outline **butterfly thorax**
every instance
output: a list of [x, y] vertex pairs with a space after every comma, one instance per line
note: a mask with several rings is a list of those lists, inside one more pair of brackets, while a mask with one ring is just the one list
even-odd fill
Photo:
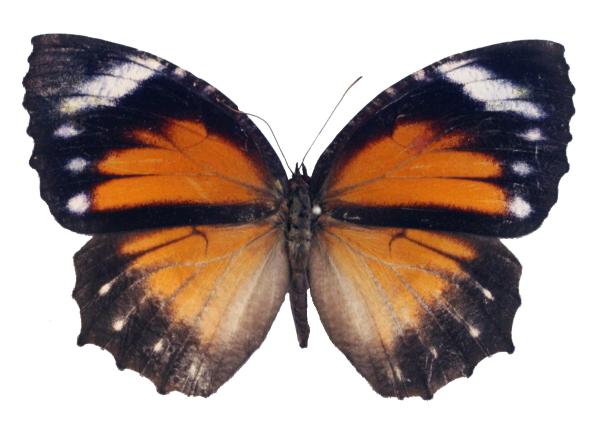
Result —
[[309, 334], [309, 327], [307, 319], [307, 296], [308, 282], [306, 273], [312, 233], [311, 228], [311, 215], [312, 209], [309, 191], [309, 178], [303, 165], [301, 172], [297, 165], [296, 170], [288, 183], [288, 189], [286, 235], [287, 248], [290, 266], [291, 281], [289, 290], [291, 307], [299, 343], [301, 347], [306, 347]]

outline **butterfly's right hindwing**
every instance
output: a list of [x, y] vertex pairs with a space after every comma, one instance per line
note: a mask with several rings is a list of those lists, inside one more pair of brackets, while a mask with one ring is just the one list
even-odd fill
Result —
[[399, 398], [411, 396], [431, 398], [438, 389], [457, 377], [470, 376], [476, 364], [484, 358], [500, 351], [513, 352], [511, 329], [515, 312], [520, 304], [518, 289], [521, 268], [517, 260], [496, 238], [409, 229], [378, 227], [365, 227], [332, 220], [317, 236], [311, 248], [310, 267], [311, 295], [327, 332], [331, 339], [378, 393]]

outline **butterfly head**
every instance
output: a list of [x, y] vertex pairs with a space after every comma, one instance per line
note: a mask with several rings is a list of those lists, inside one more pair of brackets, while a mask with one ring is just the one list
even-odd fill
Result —
[[309, 182], [310, 178], [307, 172], [307, 170], [305, 164], [303, 163], [300, 164], [296, 163], [292, 178], [293, 179], [296, 177], [302, 177], [304, 181]]

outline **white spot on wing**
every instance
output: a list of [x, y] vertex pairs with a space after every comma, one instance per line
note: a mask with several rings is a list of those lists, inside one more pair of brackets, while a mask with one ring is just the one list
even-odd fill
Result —
[[532, 210], [531, 205], [521, 197], [517, 196], [511, 201], [509, 205], [509, 209], [512, 214], [518, 218], [526, 218], [531, 214]]
[[527, 118], [534, 119], [539, 119], [545, 117], [545, 113], [537, 104], [530, 101], [514, 99], [510, 99], [504, 100], [487, 101], [485, 104], [485, 108], [489, 111], [508, 111], [517, 113]]
[[75, 86], [74, 91], [79, 94], [65, 99], [60, 103], [60, 111], [66, 114], [73, 113], [83, 110], [100, 106], [115, 106], [118, 99], [134, 91], [142, 81], [146, 80], [165, 67], [158, 61], [151, 58], [133, 57], [129, 57], [130, 62], [122, 63], [111, 68], [102, 75], [96, 76]]
[[215, 92], [216, 92], [216, 88], [209, 84], [207, 84], [202, 90], [205, 94], [209, 95]]
[[317, 216], [321, 215], [322, 211], [321, 207], [318, 205], [314, 205], [312, 209], [312, 211], [313, 215]]
[[65, 168], [70, 171], [75, 173], [79, 173], [83, 171], [87, 166], [89, 163], [88, 161], [80, 157], [79, 157], [71, 159], [66, 165]]
[[397, 366], [393, 366], [394, 373], [396, 377], [398, 380], [402, 380], [403, 376], [403, 374], [401, 370]]
[[544, 140], [545, 138], [539, 128], [532, 128], [527, 131], [527, 132], [519, 134], [517, 135], [529, 141], [535, 141]]
[[529, 175], [532, 171], [532, 170], [529, 164], [525, 162], [521, 161], [516, 161], [518, 162], [514, 162], [511, 166], [512, 170], [517, 174], [521, 176], [525, 176]]
[[137, 63], [143, 66], [151, 69], [155, 71], [162, 71], [165, 67], [160, 61], [154, 58], [132, 55], [127, 58], [132, 62]]
[[112, 324], [113, 329], [116, 331], [121, 331], [125, 325], [126, 323], [126, 318], [118, 318], [120, 319], [115, 319]]
[[79, 135], [83, 131], [70, 124], [64, 124], [57, 128], [54, 132], [54, 136], [66, 139], [69, 138]]
[[484, 103], [484, 108], [488, 111], [504, 111], [516, 113], [531, 119], [539, 119], [545, 117], [545, 113], [539, 105], [526, 99], [529, 94], [528, 88], [516, 84], [506, 79], [497, 79], [493, 72], [480, 65], [470, 65], [475, 59], [470, 60], [452, 61], [437, 67], [438, 71], [448, 80], [463, 87], [463, 92], [472, 99]]
[[87, 211], [90, 206], [90, 200], [88, 196], [84, 193], [80, 193], [70, 198], [66, 205], [67, 209], [73, 213], [78, 214], [82, 214]]
[[441, 73], [446, 73], [455, 69], [462, 67], [475, 61], [475, 57], [470, 59], [466, 59], [453, 61], [449, 61], [437, 67], [437, 70]]
[[468, 65], [453, 70], [445, 73], [445, 77], [455, 83], [461, 84], [465, 84], [482, 81], [486, 81], [493, 78], [493, 74], [486, 69], [480, 66]]
[[164, 347], [164, 341], [161, 337], [154, 345], [153, 348], [153, 352], [157, 353], [161, 351]]
[[494, 300], [494, 297], [491, 291], [489, 291], [489, 289], [482, 287], [481, 290], [485, 298], [486, 298], [489, 300]]
[[173, 70], [173, 75], [174, 75], [179, 78], [181, 78], [185, 77], [186, 73], [186, 71], [181, 68], [177, 67]]
[[416, 72], [412, 75], [415, 80], [419, 81], [423, 81], [427, 79], [427, 76], [424, 70], [423, 69]]
[[525, 88], [514, 84], [508, 80], [497, 79], [493, 80], [473, 81], [464, 85], [463, 91], [472, 98], [481, 101], [492, 101], [513, 99], [526, 97], [529, 91]]
[[392, 96], [396, 95], [397, 91], [394, 87], [390, 87], [385, 90], [385, 93], [391, 96]]
[[103, 296], [107, 294], [109, 292], [113, 285], [115, 281], [115, 279], [114, 279], [109, 282], [105, 283], [104, 285], [100, 287], [98, 291], [98, 295]]
[[476, 338], [480, 336], [481, 332], [479, 329], [473, 326], [469, 326], [469, 333], [472, 337]]

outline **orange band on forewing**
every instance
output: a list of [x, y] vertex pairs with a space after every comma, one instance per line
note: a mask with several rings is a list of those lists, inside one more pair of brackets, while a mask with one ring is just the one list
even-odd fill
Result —
[[153, 148], [135, 148], [110, 152], [97, 166], [98, 171], [104, 174], [111, 175], [184, 175], [201, 179], [203, 174], [207, 174], [209, 171], [204, 171], [190, 159], [183, 156], [178, 152], [172, 150]]
[[500, 165], [493, 156], [479, 153], [467, 152], [462, 152], [442, 151], [423, 154], [406, 164], [401, 168], [389, 172], [384, 176], [391, 178], [409, 177], [418, 178], [436, 177], [445, 178], [492, 178], [501, 176], [502, 169]]
[[335, 191], [386, 175], [401, 171], [406, 162], [410, 162], [422, 153], [451, 148], [460, 146], [465, 139], [464, 135], [456, 133], [437, 137], [429, 123], [425, 122], [397, 125], [391, 135], [371, 141], [349, 159], [346, 164], [338, 166], [338, 172], [332, 177], [329, 191]]
[[258, 198], [256, 189], [265, 189], [264, 175], [255, 163], [240, 147], [223, 137], [208, 133], [204, 125], [199, 122], [176, 120], [168, 120], [160, 131], [134, 130], [129, 135], [139, 143], [141, 147], [112, 150], [96, 166], [99, 172], [116, 178], [96, 186], [93, 195], [94, 210], [122, 209], [141, 206], [191, 203], [198, 204], [237, 204], [254, 202]]
[[96, 187], [93, 193], [93, 210], [114, 210], [141, 207], [152, 205], [187, 204], [239, 204], [257, 202], [257, 196], [253, 191], [245, 187], [213, 177], [204, 177], [200, 180], [185, 176], [147, 176], [115, 179], [110, 180]]
[[419, 179], [415, 178], [402, 178], [393, 180], [379, 180], [347, 191], [334, 200], [369, 207], [403, 206], [424, 207], [432, 206], [465, 210], [491, 214], [503, 214], [506, 210], [507, 203], [505, 192], [498, 186], [490, 183], [464, 179], [436, 178]]
[[443, 135], [436, 133], [432, 124], [427, 122], [396, 125], [390, 135], [370, 141], [348, 159], [335, 166], [337, 170], [330, 179], [326, 195], [329, 206], [334, 207], [340, 203], [354, 204], [363, 207], [426, 207], [465, 210], [488, 214], [504, 214], [507, 208], [507, 196], [500, 186], [482, 180], [502, 177], [502, 166], [492, 155], [464, 150], [470, 140], [467, 134], [454, 132]]

